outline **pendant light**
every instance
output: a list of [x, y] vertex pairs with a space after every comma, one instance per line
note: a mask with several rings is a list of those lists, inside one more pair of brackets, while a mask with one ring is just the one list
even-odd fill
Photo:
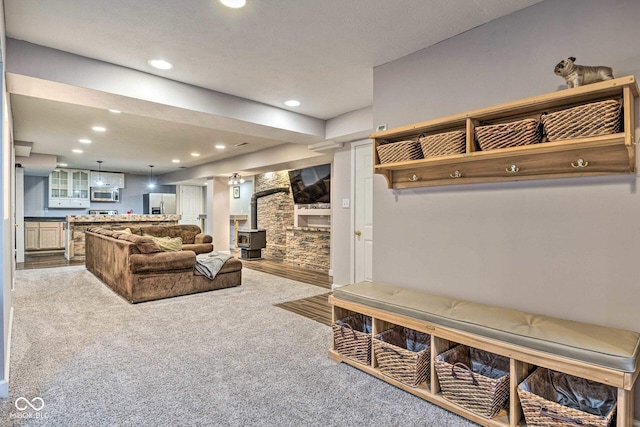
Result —
[[155, 188], [155, 183], [153, 179], [153, 165], [149, 165], [150, 169], [150, 176], [148, 184], [148, 188], [152, 189]]
[[99, 169], [98, 179], [96, 183], [96, 185], [100, 187], [104, 185], [101, 174], [101, 165], [103, 161], [99, 160], [100, 161], [97, 161]]
[[238, 185], [244, 183], [245, 181], [240, 174], [236, 173], [234, 173], [229, 177], [228, 184], [231, 185]]

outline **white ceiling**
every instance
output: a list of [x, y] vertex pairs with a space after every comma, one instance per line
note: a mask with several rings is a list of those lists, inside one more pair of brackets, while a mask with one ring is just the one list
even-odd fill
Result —
[[[259, 102], [324, 120], [373, 105], [373, 68], [439, 42], [467, 30], [536, 3], [542, 0], [249, 0], [243, 9], [229, 9], [216, 0], [169, 1], [93, 0], [4, 0], [7, 36]], [[106, 169], [145, 173], [154, 158], [148, 154], [161, 151], [165, 157], [181, 158], [182, 164], [166, 167], [192, 166], [273, 146], [279, 142], [271, 139], [252, 137], [140, 117], [104, 117], [104, 110], [62, 103], [13, 94], [11, 101], [14, 118], [14, 140], [33, 142], [33, 153], [60, 154], [62, 160], [70, 158], [68, 142], [80, 138], [79, 118], [94, 120], [104, 118], [110, 127], [110, 146], [91, 145], [91, 162], [100, 159]], [[228, 146], [240, 141], [251, 142], [247, 147], [218, 153], [211, 150], [212, 141], [225, 140]], [[175, 68], [159, 72], [148, 65], [147, 59], [161, 57], [172, 62]], [[299, 99], [303, 105], [297, 108], [285, 107], [282, 102], [291, 98]], [[195, 160], [186, 156], [190, 150], [210, 153]]]

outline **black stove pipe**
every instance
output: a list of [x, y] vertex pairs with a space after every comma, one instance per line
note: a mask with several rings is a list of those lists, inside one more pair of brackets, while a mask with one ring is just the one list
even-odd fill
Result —
[[289, 194], [290, 190], [288, 187], [279, 187], [277, 188], [269, 189], [257, 192], [252, 195], [250, 204], [251, 210], [251, 229], [257, 229], [257, 199], [263, 197], [273, 194], [277, 193], [282, 192]]

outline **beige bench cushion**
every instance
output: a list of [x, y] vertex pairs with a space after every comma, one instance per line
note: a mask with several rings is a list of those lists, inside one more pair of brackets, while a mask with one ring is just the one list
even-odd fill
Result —
[[362, 282], [337, 288], [334, 292], [335, 298], [360, 304], [439, 325], [522, 346], [624, 372], [636, 372], [640, 350], [640, 333], [555, 318], [487, 305], [468, 302], [444, 296], [373, 282]]

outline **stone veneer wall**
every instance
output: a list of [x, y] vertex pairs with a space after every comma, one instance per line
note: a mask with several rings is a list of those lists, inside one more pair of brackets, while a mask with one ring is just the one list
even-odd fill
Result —
[[287, 238], [287, 249], [286, 256], [284, 260], [285, 264], [293, 265], [306, 268], [328, 272], [330, 265], [330, 231], [326, 229], [310, 227], [289, 227], [286, 232]]
[[[286, 237], [287, 227], [292, 227], [294, 223], [294, 204], [292, 195], [284, 193], [277, 193], [272, 195], [266, 196], [258, 199], [257, 204], [258, 221], [257, 222], [258, 228], [266, 230], [267, 247], [261, 251], [264, 258], [273, 259], [284, 260], [286, 252]], [[254, 180], [255, 192], [280, 187], [286, 187], [290, 188], [290, 184], [287, 171], [281, 171], [255, 175]]]

